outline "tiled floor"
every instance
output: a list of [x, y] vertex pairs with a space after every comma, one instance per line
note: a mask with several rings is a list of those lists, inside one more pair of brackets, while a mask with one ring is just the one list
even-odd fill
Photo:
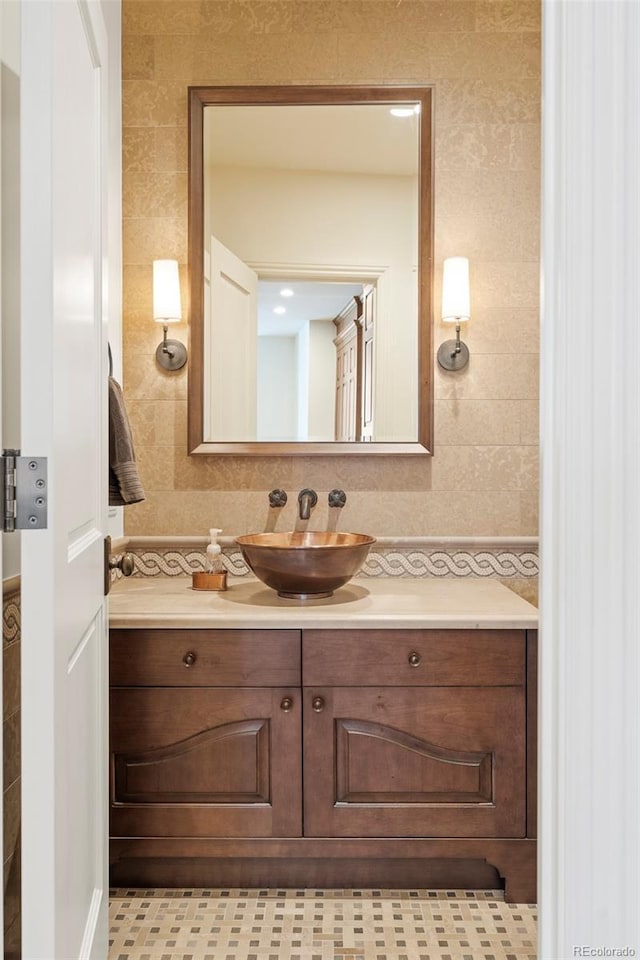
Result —
[[493, 891], [368, 890], [119, 890], [111, 891], [110, 960], [536, 960], [536, 906], [505, 904], [502, 893]]

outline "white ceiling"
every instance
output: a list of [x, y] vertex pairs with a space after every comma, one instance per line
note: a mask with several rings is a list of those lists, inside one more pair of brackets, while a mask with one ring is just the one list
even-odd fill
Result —
[[[315, 171], [339, 173], [399, 176], [416, 176], [418, 171], [418, 146], [420, 117], [414, 114], [406, 118], [392, 117], [389, 104], [343, 105], [262, 106], [207, 106], [204, 111], [204, 167], [220, 166]], [[259, 284], [258, 303], [258, 327], [260, 335], [294, 336], [310, 320], [332, 320], [355, 294], [362, 292], [362, 285], [317, 281], [262, 280]], [[295, 297], [282, 298], [279, 292], [284, 286], [294, 290]], [[282, 315], [273, 314], [273, 307], [283, 305], [287, 312]]]
[[[313, 320], [324, 320], [331, 321], [347, 304], [354, 295], [362, 293], [362, 284], [326, 282], [321, 281], [258, 280], [258, 333], [262, 336], [295, 336], [306, 323]], [[284, 306], [287, 312], [281, 315], [275, 314], [272, 309], [277, 306]], [[293, 290], [294, 296], [282, 297], [280, 291], [286, 288]]]
[[234, 166], [376, 174], [381, 175], [417, 175], [418, 169], [419, 115], [402, 118], [391, 116], [389, 104], [347, 105], [257, 106], [207, 106], [204, 111], [205, 166]]

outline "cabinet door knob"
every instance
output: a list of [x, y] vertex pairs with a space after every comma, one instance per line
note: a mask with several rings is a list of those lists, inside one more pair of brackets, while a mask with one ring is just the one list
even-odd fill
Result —
[[325, 706], [325, 702], [322, 697], [318, 696], [313, 698], [312, 703], [312, 707], [313, 711], [319, 713], [323, 711]]
[[293, 706], [293, 699], [289, 697], [284, 697], [281, 702], [280, 707], [285, 712], [290, 712]]
[[408, 660], [409, 664], [413, 667], [417, 667], [421, 662], [422, 658], [420, 654], [416, 652], [409, 653]]
[[186, 667], [191, 667], [196, 661], [196, 654], [192, 652], [187, 652], [183, 658], [183, 662]]

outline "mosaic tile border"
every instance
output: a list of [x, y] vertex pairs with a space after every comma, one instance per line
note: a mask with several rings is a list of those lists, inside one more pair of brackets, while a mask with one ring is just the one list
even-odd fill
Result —
[[[503, 544], [498, 540], [482, 541], [433, 541], [413, 539], [405, 541], [389, 539], [387, 543], [381, 538], [377, 543], [377, 549], [370, 552], [358, 578], [400, 577], [405, 578], [448, 577], [465, 578], [471, 577], [509, 579], [531, 579], [539, 577], [537, 539], [515, 541], [506, 537]], [[135, 575], [147, 577], [170, 576], [185, 576], [206, 569], [206, 538], [191, 538], [191, 542], [171, 542], [161, 539], [155, 549], [149, 542], [154, 538], [144, 538], [144, 543], [132, 537], [128, 542], [118, 543], [118, 552], [132, 552], [135, 562]], [[230, 574], [239, 577], [249, 576], [251, 571], [230, 538], [224, 538], [222, 555], [225, 567]]]
[[3, 599], [3, 618], [2, 622], [3, 630], [3, 645], [6, 646], [20, 638], [21, 628], [21, 604], [20, 581], [19, 577], [11, 578], [11, 582], [7, 581], [4, 582]]

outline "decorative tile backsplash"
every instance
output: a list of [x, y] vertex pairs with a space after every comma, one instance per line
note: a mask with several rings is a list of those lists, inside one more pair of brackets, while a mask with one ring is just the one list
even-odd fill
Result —
[[[530, 588], [536, 582], [539, 570], [537, 538], [467, 538], [453, 539], [408, 538], [404, 539], [378, 538], [358, 576], [362, 578], [405, 577], [466, 577], [496, 578], [506, 581], [530, 581]], [[206, 569], [206, 538], [124, 538], [115, 545], [114, 553], [131, 552], [135, 560], [135, 576], [151, 577], [164, 576], [187, 576], [194, 572]], [[248, 576], [251, 572], [233, 540], [221, 537], [224, 565], [229, 573], [235, 576]]]
[[[407, 553], [396, 550], [387, 552], [371, 551], [358, 577], [470, 577], [526, 578], [538, 576], [538, 554], [530, 551], [508, 551], [492, 552], [485, 550], [458, 550], [453, 553], [447, 553], [440, 550], [413, 550]], [[134, 552], [137, 576], [182, 576], [206, 569], [206, 555], [204, 551], [183, 551], [175, 550]], [[235, 576], [246, 576], [251, 572], [239, 551], [226, 550], [223, 554], [223, 562], [228, 572]]]
[[439, 577], [466, 577], [470, 576], [485, 577], [538, 577], [538, 561], [537, 552], [520, 552], [508, 551], [492, 552], [484, 550], [459, 550], [453, 553], [427, 549], [408, 552], [392, 551], [385, 553], [370, 553], [360, 576], [379, 577], [399, 576], [420, 577], [434, 576]]

